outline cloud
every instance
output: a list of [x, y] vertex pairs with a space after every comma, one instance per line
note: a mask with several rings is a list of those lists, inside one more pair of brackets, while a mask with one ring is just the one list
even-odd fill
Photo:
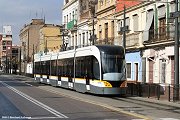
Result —
[[[12, 25], [13, 33], [13, 41], [14, 43], [18, 43], [19, 41], [19, 32], [22, 28], [24, 24], [28, 24], [33, 18], [44, 18], [45, 15], [46, 20], [48, 23], [55, 24], [60, 24], [61, 22], [61, 8], [63, 5], [63, 0], [0, 0], [0, 16], [1, 14], [0, 23], [0, 31], [3, 25]], [[2, 32], [1, 30], [0, 32]]]

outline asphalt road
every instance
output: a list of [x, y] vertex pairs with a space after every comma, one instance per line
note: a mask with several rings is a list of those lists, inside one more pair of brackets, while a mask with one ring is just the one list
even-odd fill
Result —
[[[82, 120], [133, 120], [142, 119], [144, 118], [140, 115], [132, 114], [131, 112], [123, 111], [119, 111], [115, 109], [108, 107], [105, 105], [99, 105], [94, 102], [90, 102], [85, 99], [77, 99], [80, 97], [75, 94], [73, 94], [78, 92], [76, 92], [67, 90], [72, 93], [67, 94], [69, 95], [62, 94], [58, 94], [60, 93], [47, 89], [51, 86], [46, 86], [42, 84], [32, 83], [34, 82], [24, 80], [21, 78], [10, 76], [4, 75], [0, 75], [0, 119], [44, 119], [59, 119]], [[102, 97], [97, 98], [100, 100], [101, 98]], [[85, 94], [80, 94], [83, 95]]]

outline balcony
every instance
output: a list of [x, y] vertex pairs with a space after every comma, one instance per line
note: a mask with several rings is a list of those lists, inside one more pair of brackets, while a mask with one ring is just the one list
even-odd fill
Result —
[[76, 24], [77, 23], [75, 19], [73, 19], [73, 20], [67, 23], [67, 29], [71, 29], [74, 28], [74, 27]]
[[[137, 47], [139, 44], [139, 38], [141, 37], [139, 32], [135, 33], [129, 34], [126, 34], [126, 46], [127, 50], [128, 48]], [[115, 42], [115, 45], [119, 45], [122, 46], [123, 44], [123, 35], [118, 35], [120, 36], [115, 37], [114, 42], [115, 40], [114, 44]]]
[[157, 29], [153, 29], [149, 30], [149, 40], [144, 42], [144, 44], [147, 44], [160, 43], [172, 41], [174, 41], [175, 27], [176, 26], [164, 26], [166, 27], [161, 27]]
[[96, 41], [96, 44], [103, 44], [114, 45], [114, 37], [107, 37], [109, 38], [100, 39]]

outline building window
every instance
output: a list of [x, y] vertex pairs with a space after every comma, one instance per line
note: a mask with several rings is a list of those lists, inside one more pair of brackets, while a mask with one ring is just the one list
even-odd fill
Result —
[[74, 46], [74, 36], [72, 36], [72, 46]]
[[68, 14], [67, 16], [66, 20], [67, 18], [66, 23], [68, 23]]
[[103, 39], [102, 38], [102, 27], [103, 26], [99, 25], [99, 40]]
[[6, 45], [6, 41], [2, 41], [4, 42], [1, 44]]
[[131, 79], [131, 63], [127, 63], [127, 78]]
[[70, 22], [71, 20], [71, 14], [70, 12], [69, 16]]
[[122, 34], [121, 29], [123, 26], [123, 20], [119, 20], [117, 23], [117, 29], [118, 33]]
[[108, 38], [108, 23], [105, 23], [105, 38], [109, 39]]
[[114, 37], [114, 21], [111, 21], [111, 37]]
[[77, 35], [75, 35], [75, 46], [77, 46]]
[[7, 45], [11, 45], [11, 41], [9, 41], [8, 40]]
[[165, 17], [160, 19], [159, 20], [159, 36], [160, 40], [162, 40], [166, 38], [166, 21]]
[[77, 8], [75, 11], [75, 18], [77, 21]]
[[79, 34], [79, 46], [81, 46], [81, 34]]
[[74, 10], [73, 12], [72, 15], [73, 13], [72, 17], [73, 21], [75, 19], [74, 16], [75, 18]]
[[138, 31], [138, 15], [136, 14], [134, 15], [133, 16], [133, 27], [134, 31]]
[[83, 41], [82, 42], [84, 43], [82, 43], [84, 47], [85, 43], [85, 33], [83, 33], [82, 35], [83, 39], [82, 37]]
[[163, 59], [159, 61], [161, 61], [161, 68], [160, 66], [161, 70], [161, 83], [165, 83], [166, 75], [166, 61], [167, 60]]
[[[130, 18], [128, 16], [126, 19], [126, 27], [127, 25], [130, 29]], [[127, 32], [128, 32], [128, 31], [127, 30]]]
[[3, 50], [6, 50], [6, 46], [3, 46]]
[[88, 32], [86, 32], [86, 37], [87, 43], [86, 43], [88, 46], [89, 37], [88, 36]]

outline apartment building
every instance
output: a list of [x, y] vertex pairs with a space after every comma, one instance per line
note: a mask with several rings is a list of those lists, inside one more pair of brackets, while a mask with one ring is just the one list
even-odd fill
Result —
[[12, 45], [12, 57], [11, 61], [12, 69], [12, 73], [17, 74], [15, 73], [19, 72], [19, 54], [20, 56], [19, 51], [20, 46], [18, 45]]
[[[96, 15], [97, 7], [97, 2], [94, 0], [79, 0], [79, 13], [78, 26], [77, 24], [78, 28], [78, 47], [81, 47], [91, 45], [96, 41], [96, 27], [95, 27], [97, 22], [96, 21], [96, 17], [95, 19]], [[94, 29], [94, 38], [92, 38], [93, 36], [93, 27]], [[94, 40], [94, 41], [91, 40], [95, 39]]]
[[51, 52], [59, 52], [60, 48], [61, 49], [63, 42], [61, 35], [60, 30], [62, 27], [58, 25], [50, 24], [46, 24], [44, 25], [40, 28], [39, 35], [40, 33], [39, 38], [40, 36], [39, 40], [40, 40], [39, 44], [40, 42], [39, 47], [39, 51], [37, 51], [37, 45], [35, 49], [36, 54], [38, 52], [42, 53]]
[[78, 41], [77, 25], [77, 21], [79, 14], [78, 9], [79, 11], [79, 0], [64, 0], [64, 5], [62, 9], [62, 24], [64, 25], [63, 32], [64, 45], [67, 45], [68, 49], [73, 49], [75, 48], [73, 47], [78, 45], [77, 41]]
[[21, 30], [20, 31], [19, 38], [20, 38], [21, 54], [21, 59], [22, 63], [21, 68], [22, 71], [20, 72], [26, 73], [26, 69], [27, 63], [32, 62], [33, 48], [33, 44], [34, 46], [34, 50], [36, 47], [36, 51], [39, 51], [39, 46], [38, 48], [40, 41], [39, 39], [40, 37], [39, 31], [41, 27], [45, 24], [45, 21], [42, 19], [32, 19], [32, 20], [29, 24], [25, 24]]
[[[152, 2], [154, 1], [146, 2], [134, 1], [112, 0], [99, 0], [97, 6], [97, 10], [95, 14], [95, 29], [94, 31], [97, 36], [97, 40], [95, 44], [104, 44], [123, 45], [123, 28], [125, 25], [126, 29], [125, 33], [126, 35], [125, 39], [126, 43], [126, 51], [127, 73], [127, 78], [129, 82], [157, 83], [162, 85], [170, 84], [174, 84], [174, 25], [169, 23], [170, 12], [175, 12], [175, 3], [171, 0], [164, 2]], [[75, 46], [78, 45], [83, 45], [89, 42], [88, 40], [92, 34], [92, 19], [83, 19], [91, 17], [90, 11], [85, 9], [89, 2], [85, 1], [79, 1], [79, 13], [77, 27], [78, 30], [73, 38], [75, 38], [77, 42], [73, 42]], [[124, 26], [124, 17], [126, 22]], [[85, 32], [86, 28], [89, 30]]]
[[169, 24], [169, 18], [170, 12], [174, 12], [175, 10], [175, 3], [170, 1], [166, 3], [155, 3], [147, 7], [146, 6], [147, 16], [148, 20], [147, 20], [144, 32], [143, 33], [143, 43], [146, 49], [143, 50], [143, 56], [141, 56], [145, 59], [146, 65], [146, 77], [145, 82], [154, 83], [159, 83], [163, 85], [170, 84], [174, 84], [174, 37], [175, 29], [174, 24]]
[[[115, 39], [114, 44], [117, 45], [124, 45], [124, 39], [125, 39], [126, 58], [127, 68], [127, 78], [128, 82], [142, 82], [142, 76], [144, 75], [142, 71], [142, 66], [141, 49], [144, 47], [142, 43], [142, 32], [144, 29], [146, 18], [145, 20], [146, 13], [144, 10], [145, 6], [147, 5], [146, 3], [142, 3], [135, 1], [129, 1], [117, 0], [116, 5], [116, 12], [115, 16], [116, 20], [115, 21]], [[126, 36], [124, 37], [124, 31]], [[124, 21], [125, 19], [125, 23], [124, 25]]]
[[10, 61], [12, 57], [12, 30], [11, 26], [3, 26], [3, 31], [4, 32], [0, 33], [0, 57], [1, 65], [1, 69], [5, 70], [7, 73], [8, 71], [6, 71]]
[[114, 32], [115, 25], [115, 21], [116, 5], [116, 0], [101, 0], [98, 2], [97, 13], [96, 11], [97, 19], [97, 23], [96, 27], [97, 31], [97, 38], [98, 38], [97, 40], [98, 44], [114, 44], [114, 40], [115, 30]]
[[[166, 86], [166, 84], [174, 84], [174, 29], [174, 25], [168, 23], [169, 19], [170, 12], [174, 12], [175, 11], [174, 7], [175, 3], [171, 1], [167, 2], [153, 2], [133, 3], [130, 4], [136, 4], [126, 8], [126, 24], [128, 27], [128, 31], [126, 31], [126, 52], [127, 72], [127, 76], [128, 80], [133, 82], [156, 83], [163, 85], [161, 86]], [[118, 12], [116, 12], [117, 24], [115, 28], [116, 33], [115, 38], [115, 44], [119, 45], [123, 45], [123, 36], [122, 32], [120, 28], [124, 27], [123, 22], [124, 16], [123, 9]]]

